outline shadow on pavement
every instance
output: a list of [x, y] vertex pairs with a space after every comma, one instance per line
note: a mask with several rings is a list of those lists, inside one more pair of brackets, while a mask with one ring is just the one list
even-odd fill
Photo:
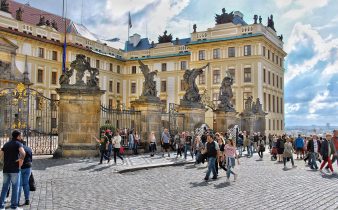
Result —
[[190, 182], [191, 186], [191, 188], [195, 187], [199, 187], [208, 186], [208, 182], [204, 181], [202, 182]]
[[197, 168], [193, 165], [188, 165], [190, 166], [185, 166], [185, 169], [192, 169]]
[[219, 189], [224, 188], [230, 186], [230, 183], [222, 182], [222, 183], [215, 185], [214, 184], [215, 189]]
[[322, 178], [329, 179], [338, 179], [338, 174], [331, 174], [333, 175], [326, 174], [322, 174]]
[[79, 171], [83, 171], [90, 170], [96, 167], [97, 165], [96, 163], [95, 165], [91, 165], [87, 167], [81, 168], [80, 167]]
[[89, 159], [85, 159], [69, 158], [54, 159], [51, 157], [47, 157], [49, 158], [37, 159], [33, 159], [32, 169], [35, 170], [45, 170], [48, 168], [56, 167], [58, 166], [62, 166], [70, 164], [88, 162], [88, 163], [93, 162]]
[[91, 171], [92, 172], [97, 172], [102, 171], [111, 167], [111, 165], [108, 165], [103, 167], [97, 168]]

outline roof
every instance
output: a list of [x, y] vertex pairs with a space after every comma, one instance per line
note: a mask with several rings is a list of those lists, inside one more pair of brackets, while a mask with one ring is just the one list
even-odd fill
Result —
[[188, 44], [189, 45], [201, 44], [206, 43], [215, 42], [231, 40], [238, 39], [253, 37], [259, 36], [263, 36], [263, 34], [261, 33], [256, 33], [254, 34], [247, 34], [236, 36], [221, 38], [214, 39], [202, 40], [194, 41]]
[[242, 18], [236, 15], [235, 15], [232, 21], [235, 25], [241, 24], [242, 25], [248, 25]]
[[149, 39], [147, 38], [142, 38], [136, 47], [132, 46], [134, 45], [128, 41], [125, 44], [125, 50], [128, 51], [132, 51], [143, 50], [150, 49], [151, 48], [151, 44], [149, 43]]
[[[147, 38], [142, 38], [136, 47], [132, 46], [134, 45], [128, 41], [126, 42], [125, 46], [125, 50], [127, 51], [131, 51], [146, 50], [152, 48], [151, 44], [149, 43], [149, 39]], [[183, 38], [185, 39], [180, 39], [178, 40], [178, 44], [176, 44], [176, 40], [172, 40], [171, 43], [173, 43], [175, 45], [185, 45], [189, 43], [191, 39], [189, 38]], [[157, 45], [158, 43], [155, 43], [155, 47]]]
[[[32, 7], [28, 5], [19, 3], [12, 0], [8, 1], [9, 5], [9, 11], [10, 11], [13, 18], [16, 18], [16, 10], [17, 10], [21, 7], [22, 10], [23, 8], [22, 21], [28, 24], [34, 25], [38, 24], [40, 19], [40, 15], [44, 16], [46, 20], [55, 20], [57, 24], [58, 28], [57, 32], [63, 33], [65, 32], [64, 25], [64, 21], [62, 17], [36, 8]], [[67, 26], [71, 23], [70, 19], [66, 19], [66, 22]]]

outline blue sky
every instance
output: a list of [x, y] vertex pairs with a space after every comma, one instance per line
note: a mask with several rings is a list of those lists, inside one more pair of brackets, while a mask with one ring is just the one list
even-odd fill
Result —
[[[68, 17], [76, 22], [81, 23], [81, 6], [83, 1], [82, 22], [89, 30], [103, 38], [111, 38], [118, 37], [124, 42], [127, 37], [127, 13], [131, 12], [133, 26], [130, 33], [139, 33], [143, 37], [147, 34], [150, 39], [156, 41], [159, 34], [166, 30], [175, 37], [184, 38], [189, 36], [193, 24], [197, 23], [197, 30], [204, 30], [214, 26], [214, 13], [220, 13], [223, 7], [228, 11], [241, 11], [247, 23], [252, 23], [254, 14], [262, 15], [264, 24], [266, 24], [268, 15], [274, 14], [275, 26], [278, 34], [284, 34], [284, 49], [288, 54], [286, 61], [285, 84], [285, 98], [286, 126], [297, 125], [324, 125], [328, 123], [338, 126], [338, 0], [332, 0], [216, 0], [95, 0], [68, 0]], [[62, 0], [30, 0], [30, 5], [56, 14], [62, 14]], [[25, 4], [28, 0], [16, 0]]]

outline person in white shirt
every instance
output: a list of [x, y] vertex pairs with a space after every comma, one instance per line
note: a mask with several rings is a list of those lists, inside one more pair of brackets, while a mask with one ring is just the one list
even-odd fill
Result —
[[119, 130], [117, 129], [115, 133], [115, 136], [113, 138], [112, 143], [114, 147], [114, 162], [116, 165], [116, 156], [118, 156], [122, 161], [124, 165], [124, 161], [121, 155], [120, 156], [121, 140], [121, 136], [119, 134]]

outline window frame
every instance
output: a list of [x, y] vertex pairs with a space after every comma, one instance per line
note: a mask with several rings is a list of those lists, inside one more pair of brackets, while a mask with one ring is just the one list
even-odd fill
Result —
[[[251, 67], [247, 67], [242, 70], [244, 70], [243, 73], [244, 73], [243, 76], [244, 76], [243, 78], [243, 82], [246, 83], [252, 83], [252, 72]], [[250, 75], [250, 77], [247, 76]], [[249, 78], [251, 79], [248, 79]]]

